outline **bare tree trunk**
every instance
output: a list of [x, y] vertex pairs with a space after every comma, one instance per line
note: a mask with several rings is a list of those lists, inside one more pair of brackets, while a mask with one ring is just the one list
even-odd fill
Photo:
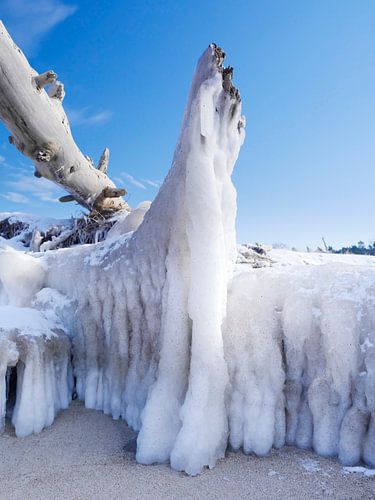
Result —
[[[119, 210], [128, 210], [128, 204], [121, 198], [125, 193], [125, 189], [118, 189], [106, 174], [110, 152], [105, 148], [97, 169], [93, 166], [92, 160], [84, 155], [77, 146], [72, 136], [68, 120], [62, 105], [65, 93], [63, 84], [56, 80], [57, 76], [52, 70], [39, 75], [29, 64], [25, 56], [12, 40], [4, 25], [0, 22], [0, 119], [11, 132], [9, 140], [19, 151], [33, 161], [36, 177], [45, 177], [67, 190], [71, 195], [62, 197], [60, 201], [75, 201], [91, 211], [107, 215]], [[43, 88], [49, 84], [48, 92]]]

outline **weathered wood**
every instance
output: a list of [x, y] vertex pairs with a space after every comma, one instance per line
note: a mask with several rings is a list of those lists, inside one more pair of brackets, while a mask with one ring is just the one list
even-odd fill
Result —
[[104, 188], [101, 194], [96, 198], [92, 211], [101, 214], [106, 215], [110, 215], [110, 213], [107, 214], [103, 208], [102, 209], [104, 201], [104, 200], [113, 199], [117, 199], [122, 196], [123, 196], [127, 193], [125, 189], [121, 188], [107, 187], [105, 188]]
[[74, 197], [75, 196], [69, 195], [65, 195], [67, 196], [63, 196], [59, 198], [59, 201], [63, 203], [69, 202], [76, 201]]
[[61, 101], [62, 102], [65, 96], [65, 94], [64, 85], [60, 82], [56, 80], [55, 80], [50, 86], [47, 92], [48, 94], [51, 98], [55, 98]]
[[99, 160], [98, 165], [98, 170], [99, 170], [106, 174], [108, 169], [109, 157], [109, 149], [107, 148], [105, 148]]
[[[0, 119], [11, 132], [10, 142], [23, 154], [33, 161], [36, 176], [47, 178], [67, 190], [74, 199], [85, 208], [107, 215], [120, 210], [129, 210], [127, 203], [121, 198], [122, 194], [112, 195], [124, 191], [118, 190], [106, 174], [108, 165], [108, 150], [105, 150], [99, 163], [100, 168], [96, 169], [92, 162], [80, 150], [73, 139], [68, 120], [62, 105], [65, 93], [63, 84], [56, 81], [57, 75], [51, 70], [38, 74], [29, 64], [23, 53], [14, 43], [3, 24], [0, 21]], [[43, 88], [49, 85], [48, 92]]]
[[108, 187], [103, 190], [103, 196], [106, 198], [115, 198], [123, 196], [126, 194], [126, 190], [123, 188], [114, 188]]
[[56, 80], [57, 76], [52, 70], [50, 70], [34, 77], [33, 80], [35, 83], [37, 90], [40, 91], [46, 86]]

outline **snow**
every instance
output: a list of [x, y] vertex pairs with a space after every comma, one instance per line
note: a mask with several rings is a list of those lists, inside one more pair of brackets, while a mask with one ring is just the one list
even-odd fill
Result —
[[33, 246], [42, 232], [59, 233], [66, 233], [72, 229], [74, 223], [72, 219], [63, 219], [59, 220], [48, 217], [44, 217], [22, 213], [23, 212], [14, 213], [4, 212], [0, 212], [0, 221], [8, 220], [9, 224], [14, 225], [16, 230], [14, 235], [11, 239], [6, 239], [0, 236], [0, 248], [4, 248], [11, 247], [18, 250], [25, 251], [26, 247], [28, 249], [34, 250]]
[[121, 217], [118, 220], [108, 233], [107, 238], [106, 236], [107, 241], [116, 238], [120, 237], [121, 235], [129, 233], [135, 231], [139, 227], [143, 220], [146, 213], [149, 209], [151, 205], [151, 201], [144, 201], [138, 205], [135, 209]]
[[331, 263], [337, 263], [364, 266], [375, 267], [375, 256], [360, 255], [338, 254], [314, 252], [301, 252], [282, 249], [273, 249], [268, 252], [268, 256], [273, 262], [275, 266], [299, 265], [319, 265]]
[[266, 267], [253, 268], [245, 256], [241, 264], [235, 264], [237, 255], [235, 232], [236, 194], [230, 178], [244, 135], [240, 101], [222, 89], [222, 76], [215, 62], [215, 48], [210, 46], [198, 63], [172, 167], [153, 204], [146, 203], [115, 223], [104, 242], [30, 254], [8, 247], [0, 249], [0, 415], [4, 421], [10, 369], [17, 365], [17, 397], [12, 420], [18, 436], [25, 436], [51, 424], [58, 410], [68, 407], [74, 389], [86, 406], [125, 420], [138, 434], [136, 459], [144, 465], [169, 461], [173, 468], [195, 475], [224, 457], [227, 446], [262, 456], [286, 444], [312, 449], [324, 456], [338, 456], [345, 465], [354, 465], [362, 461], [375, 466], [375, 258], [269, 250], [264, 260]]
[[369, 469], [364, 467], [358, 466], [354, 466], [356, 467], [343, 467], [344, 472], [347, 473], [361, 474], [366, 477], [375, 477], [375, 469]]
[[46, 335], [47, 339], [54, 335], [51, 328], [51, 324], [45, 316], [40, 312], [34, 309], [25, 307], [25, 308], [10, 306], [0, 306], [0, 313], [1, 321], [0, 332], [7, 331], [17, 330], [22, 334], [26, 334], [32, 336]]
[[34, 259], [32, 256], [16, 250], [10, 247], [0, 249], [0, 281], [1, 285], [0, 292], [0, 304], [8, 305], [23, 306], [29, 305], [32, 299], [40, 289], [45, 278], [45, 274], [46, 270], [40, 259]]

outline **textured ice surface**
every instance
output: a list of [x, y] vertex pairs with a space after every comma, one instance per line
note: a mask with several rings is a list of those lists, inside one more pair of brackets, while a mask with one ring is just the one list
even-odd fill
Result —
[[[234, 92], [223, 91], [221, 72], [217, 68], [214, 46], [209, 48], [198, 63], [172, 168], [151, 207], [141, 206], [129, 220], [119, 221], [103, 243], [28, 255], [7, 248], [0, 252], [0, 301], [4, 327], [0, 315], [0, 415], [5, 415], [6, 375], [17, 364], [17, 400], [12, 417], [18, 436], [36, 432], [51, 423], [57, 410], [68, 405], [73, 390], [69, 348], [71, 340], [75, 389], [87, 406], [126, 420], [130, 426], [139, 431], [136, 458], [144, 464], [169, 461], [172, 467], [195, 475], [224, 456], [227, 445], [262, 456], [285, 443], [314, 448], [321, 455], [337, 455], [348, 466], [362, 460], [375, 465], [375, 259], [352, 260], [344, 255], [336, 263], [328, 256], [306, 255], [312, 262], [305, 262], [302, 254], [279, 256], [280, 265], [255, 270], [244, 264], [236, 267], [235, 225], [236, 199], [230, 176], [244, 135], [240, 103]], [[9, 310], [19, 317], [9, 321]]]
[[[70, 361], [70, 341], [61, 329], [49, 319], [47, 315], [33, 308], [25, 308], [10, 306], [0, 306], [0, 432], [4, 424], [5, 415], [7, 410], [12, 413], [12, 420], [17, 436], [21, 437], [41, 430], [52, 423], [56, 414], [60, 409], [67, 408], [71, 400], [73, 385]], [[14, 408], [7, 408], [7, 403], [11, 398], [10, 380], [12, 367], [16, 367], [17, 379], [16, 397]]]
[[63, 325], [58, 317], [62, 317], [64, 308], [70, 305], [69, 301], [56, 290], [43, 288], [46, 270], [41, 261], [23, 253], [8, 248], [0, 251], [0, 431], [2, 430], [6, 413], [11, 399], [11, 368], [15, 367], [17, 374], [16, 396], [14, 408], [8, 408], [8, 412], [12, 413], [12, 420], [17, 436], [21, 437], [41, 430], [52, 423], [56, 414], [60, 409], [69, 407], [73, 386], [70, 358], [70, 341], [63, 331]]
[[279, 447], [285, 443], [310, 448], [325, 456], [338, 456], [344, 464], [356, 464], [361, 458], [370, 464], [375, 463], [374, 429], [375, 421], [374, 403], [375, 385], [375, 269], [341, 264], [329, 264], [318, 266], [289, 266], [285, 268], [259, 269], [237, 274], [229, 288], [227, 317], [224, 328], [225, 353], [229, 369], [231, 386], [228, 401], [230, 425], [230, 443], [236, 450], [242, 446], [245, 451], [263, 455], [269, 452], [271, 446]]
[[[244, 135], [239, 101], [223, 90], [221, 73], [217, 68], [214, 52], [210, 46], [198, 64], [172, 168], [140, 227], [130, 235], [107, 239], [94, 253], [89, 247], [48, 254], [44, 260], [50, 270], [47, 280], [49, 286], [74, 299], [73, 323], [70, 327], [73, 331], [74, 366], [78, 394], [90, 408], [101, 409], [117, 418], [121, 416], [133, 427], [139, 431], [137, 461], [148, 463], [170, 460], [173, 467], [195, 475], [206, 465], [213, 466], [218, 458], [224, 456], [228, 430], [225, 403], [225, 392], [228, 376], [224, 355], [221, 326], [226, 310], [227, 285], [232, 273], [236, 254], [234, 225], [236, 208], [235, 190], [231, 182], [231, 174]], [[202, 124], [205, 106], [210, 108]]]

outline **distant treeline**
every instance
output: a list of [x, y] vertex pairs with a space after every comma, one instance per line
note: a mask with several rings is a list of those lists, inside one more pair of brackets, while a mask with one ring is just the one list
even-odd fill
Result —
[[[366, 246], [364, 242], [360, 241], [356, 244], [347, 247], [343, 247], [339, 249], [335, 249], [331, 246], [326, 245], [323, 238], [324, 247], [326, 248], [323, 249], [319, 247], [315, 250], [318, 251], [331, 253], [338, 254], [346, 254], [369, 255], [375, 255], [375, 242], [371, 243]], [[308, 247], [307, 247], [307, 252], [312, 250]]]
[[[366, 246], [364, 242], [360, 241], [356, 244], [347, 247], [343, 247], [339, 249], [336, 249], [331, 246], [327, 244], [324, 238], [322, 238], [323, 244], [324, 245], [316, 247], [316, 249], [306, 246], [306, 252], [319, 252], [324, 253], [343, 254], [347, 254], [366, 255], [375, 256], [375, 241], [371, 243]], [[289, 247], [286, 243], [274, 242], [271, 247], [275, 249], [289, 249], [293, 251], [300, 251], [294, 247]], [[254, 247], [250, 247], [256, 250], [256, 247], [265, 247], [257, 242]]]
[[372, 243], [366, 246], [364, 242], [363, 241], [359, 241], [356, 245], [354, 245], [347, 247], [341, 247], [343, 248], [337, 250], [329, 246], [328, 249], [329, 252], [339, 254], [347, 254], [370, 255], [375, 255], [375, 242]]

